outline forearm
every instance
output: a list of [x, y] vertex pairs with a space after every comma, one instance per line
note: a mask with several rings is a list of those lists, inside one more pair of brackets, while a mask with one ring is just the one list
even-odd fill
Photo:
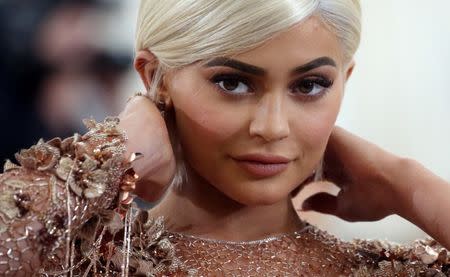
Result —
[[396, 161], [396, 165], [392, 167], [393, 171], [391, 182], [401, 190], [399, 190], [402, 207], [399, 214], [403, 217], [415, 224], [448, 249], [450, 249], [450, 184], [441, 178], [432, 173], [419, 163], [415, 161], [407, 159], [401, 159]]
[[[151, 155], [143, 153], [144, 159], [137, 160], [133, 165], [133, 167], [139, 177], [134, 193], [141, 198], [147, 201], [152, 202], [156, 201], [161, 198], [171, 181], [172, 181], [176, 166], [175, 160], [173, 154], [166, 154], [165, 151], [160, 151], [155, 154]], [[160, 149], [164, 149], [162, 146]]]
[[129, 157], [132, 153], [137, 152], [142, 154], [144, 158], [136, 160], [133, 164], [133, 168], [139, 177], [135, 192], [140, 197], [151, 202], [158, 200], [167, 188], [174, 176], [176, 164], [175, 158], [170, 141], [168, 131], [164, 120], [156, 106], [145, 97], [133, 97], [119, 116], [120, 120], [118, 127], [125, 132], [130, 139], [126, 142], [126, 157]]

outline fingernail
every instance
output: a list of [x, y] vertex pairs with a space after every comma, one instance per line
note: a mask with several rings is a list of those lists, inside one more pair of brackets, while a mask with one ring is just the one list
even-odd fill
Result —
[[304, 201], [301, 208], [302, 211], [307, 211], [311, 210], [311, 206], [309, 202], [305, 201]]

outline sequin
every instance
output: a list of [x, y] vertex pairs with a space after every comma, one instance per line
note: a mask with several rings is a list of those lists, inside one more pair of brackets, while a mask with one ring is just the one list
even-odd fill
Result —
[[344, 242], [310, 225], [299, 231], [254, 241], [234, 242], [206, 239], [168, 231], [163, 217], [151, 218], [148, 213], [132, 206], [124, 214], [120, 212], [123, 207], [117, 202], [123, 173], [131, 167], [122, 161], [126, 136], [117, 128], [118, 118], [108, 118], [103, 122], [98, 123], [91, 119], [84, 121], [89, 130], [84, 136], [77, 135], [63, 140], [56, 138], [47, 142], [41, 141], [30, 149], [21, 151], [18, 156], [21, 166], [6, 162], [5, 173], [0, 176], [0, 276], [34, 275], [54, 276], [285, 276], [450, 276], [450, 253], [433, 240], [418, 241], [410, 245], [397, 245], [381, 241], [359, 240]]
[[20, 166], [13, 163], [9, 160], [6, 160], [6, 161], [3, 167], [3, 172], [5, 172], [16, 169], [20, 168]]

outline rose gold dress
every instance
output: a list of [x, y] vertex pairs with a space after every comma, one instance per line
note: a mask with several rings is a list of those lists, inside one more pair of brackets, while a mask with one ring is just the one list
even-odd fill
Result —
[[20, 165], [7, 162], [0, 178], [0, 276], [7, 276], [450, 276], [450, 254], [434, 240], [418, 241], [410, 245], [399, 246], [379, 241], [356, 240], [351, 242], [344, 242], [310, 225], [294, 233], [275, 236], [256, 241], [234, 242], [206, 239], [170, 232], [164, 228], [164, 218], [150, 218], [149, 213], [132, 206], [125, 211], [118, 203], [119, 184], [128, 165], [122, 159], [126, 137], [116, 128], [118, 119], [108, 118], [102, 123], [86, 121], [89, 132], [83, 136], [77, 135], [64, 140], [56, 139], [46, 142], [41, 141], [30, 149], [21, 151], [16, 157]]

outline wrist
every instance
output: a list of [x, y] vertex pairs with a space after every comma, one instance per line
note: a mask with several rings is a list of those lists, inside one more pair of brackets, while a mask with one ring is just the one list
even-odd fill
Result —
[[[154, 125], [153, 128], [139, 131], [138, 128], [143, 128], [133, 122], [131, 118], [122, 117], [118, 127], [129, 138], [124, 142], [125, 147], [124, 160], [129, 160], [133, 153], [140, 153], [142, 158], [135, 160], [132, 164], [133, 169], [138, 177], [135, 188], [133, 193], [141, 198], [151, 202], [158, 200], [167, 188], [167, 186], [172, 180], [174, 176], [176, 164], [174, 155], [170, 143], [159, 143], [158, 138], [153, 141], [142, 141], [144, 137], [149, 137], [150, 131], [154, 137], [166, 136], [169, 142], [167, 131]], [[152, 122], [150, 119], [148, 122]]]

